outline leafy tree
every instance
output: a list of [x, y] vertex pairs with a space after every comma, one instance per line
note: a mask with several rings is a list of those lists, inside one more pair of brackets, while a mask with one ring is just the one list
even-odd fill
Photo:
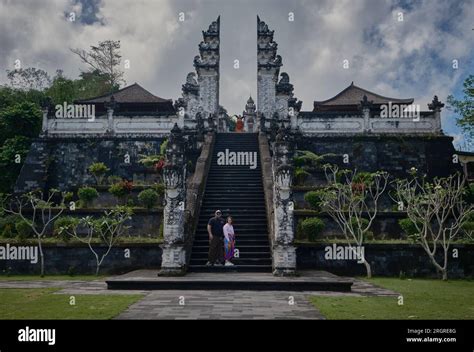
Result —
[[65, 77], [62, 70], [57, 70], [56, 74], [53, 78], [51, 86], [47, 89], [46, 93], [51, 99], [54, 105], [66, 103], [70, 104], [76, 99], [77, 91], [77, 85], [76, 81]]
[[31, 138], [39, 135], [41, 128], [42, 114], [40, 109], [36, 104], [29, 102], [20, 102], [5, 108], [0, 111], [0, 141], [4, 142], [7, 139], [19, 135]]
[[465, 133], [466, 133], [472, 138], [474, 135], [474, 75], [469, 75], [465, 80], [463, 84], [463, 92], [464, 96], [460, 99], [456, 99], [453, 95], [448, 96], [447, 100], [450, 108], [454, 110], [454, 112], [460, 115], [457, 119], [457, 125], [461, 127]]
[[31, 144], [31, 142], [29, 138], [22, 136], [15, 136], [15, 137], [7, 139], [0, 148], [0, 168], [2, 171], [0, 174], [0, 193], [6, 193], [11, 192], [13, 186], [18, 176]]

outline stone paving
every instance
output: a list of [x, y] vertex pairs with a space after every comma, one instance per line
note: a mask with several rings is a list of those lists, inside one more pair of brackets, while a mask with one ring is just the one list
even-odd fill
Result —
[[399, 296], [396, 292], [381, 288], [362, 280], [351, 278], [345, 278], [353, 281], [352, 292], [317, 291], [312, 292], [268, 291], [234, 291], [212, 290], [163, 290], [151, 291], [129, 290], [108, 290], [105, 280], [85, 281], [0, 281], [0, 288], [37, 288], [58, 287], [62, 289], [56, 293], [69, 295], [92, 294], [143, 294], [144, 298], [132, 305], [115, 319], [325, 319], [322, 315], [309, 301], [309, 297], [314, 295], [331, 296]]
[[260, 291], [177, 291], [166, 290], [168, 291], [153, 291], [140, 301], [134, 304], [115, 319], [325, 319], [311, 304], [305, 294], [288, 292]]

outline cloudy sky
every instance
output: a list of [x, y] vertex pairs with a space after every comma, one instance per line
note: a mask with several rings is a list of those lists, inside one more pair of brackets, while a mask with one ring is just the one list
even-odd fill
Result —
[[[282, 71], [288, 73], [295, 88], [295, 95], [303, 102], [303, 110], [312, 110], [312, 101], [328, 99], [349, 85], [351, 81], [360, 86], [383, 95], [402, 98], [411, 97], [424, 108], [436, 93], [443, 102], [449, 94], [460, 94], [463, 80], [469, 73], [474, 74], [474, 0], [257, 0], [0, 0], [0, 84], [6, 83], [5, 69], [13, 69], [14, 60], [20, 59], [23, 67], [33, 66], [47, 70], [52, 76], [56, 69], [62, 69], [70, 77], [75, 77], [86, 68], [69, 48], [86, 48], [106, 39], [121, 40], [123, 59], [130, 60], [131, 67], [126, 70], [125, 77], [128, 84], [137, 82], [158, 96], [175, 99], [179, 97], [187, 73], [193, 71], [192, 59], [198, 53], [197, 46], [202, 38], [201, 31], [221, 14], [221, 80], [220, 103], [232, 114], [241, 113], [249, 94], [256, 96], [256, 17], [257, 13], [275, 32], [275, 40], [279, 45], [279, 53], [283, 58]], [[443, 130], [459, 139], [459, 130], [455, 127], [453, 114], [445, 110], [443, 117]], [[68, 21], [67, 15], [73, 11], [76, 15], [76, 22]], [[233, 68], [235, 58], [240, 61], [240, 69]], [[343, 60], [349, 60], [349, 69], [343, 69]], [[185, 21], [179, 22], [179, 13], [184, 13]], [[458, 60], [458, 68], [453, 70], [453, 60]], [[289, 12], [294, 13], [294, 21], [289, 21]]]

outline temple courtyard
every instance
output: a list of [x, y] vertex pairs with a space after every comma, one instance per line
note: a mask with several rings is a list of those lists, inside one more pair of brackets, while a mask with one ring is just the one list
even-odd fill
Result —
[[[417, 279], [381, 278], [370, 279], [335, 277], [327, 272], [305, 272], [305, 282], [311, 281], [328, 281], [352, 282], [350, 293], [332, 290], [280, 290], [276, 287], [257, 290], [240, 285], [238, 289], [220, 289], [216, 286], [193, 290], [192, 285], [199, 281], [210, 283], [211, 275], [204, 273], [197, 273], [180, 278], [172, 278], [173, 282], [188, 282], [188, 289], [162, 289], [137, 290], [107, 289], [107, 282], [124, 279], [119, 276], [109, 277], [80, 276], [76, 278], [64, 276], [39, 278], [16, 276], [0, 277], [0, 319], [232, 319], [474, 319], [473, 280], [455, 280], [444, 282], [437, 280]], [[254, 282], [278, 282], [278, 278], [256, 272], [251, 278]], [[152, 279], [146, 270], [127, 275], [137, 280]], [[241, 274], [227, 275], [227, 282], [246, 282]], [[222, 281], [218, 274], [214, 274], [215, 282]], [[157, 278], [156, 281], [166, 282], [166, 278]], [[453, 307], [452, 301], [459, 302]]]

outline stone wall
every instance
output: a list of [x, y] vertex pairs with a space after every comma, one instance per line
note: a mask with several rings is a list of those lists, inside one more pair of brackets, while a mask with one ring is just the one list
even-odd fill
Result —
[[[34, 141], [23, 166], [15, 187], [15, 192], [23, 192], [37, 188], [57, 188], [61, 190], [68, 190], [82, 186], [95, 184], [94, 178], [88, 171], [88, 167], [95, 162], [104, 162], [111, 170], [108, 175], [116, 175], [131, 180], [145, 178], [148, 170], [139, 163], [140, 155], [159, 154], [161, 144], [165, 138], [149, 138], [137, 137], [133, 138], [103, 137], [92, 137], [87, 139], [79, 138], [41, 138]], [[129, 163], [127, 161], [129, 155]]]
[[[365, 253], [366, 259], [371, 263], [373, 276], [399, 276], [401, 272], [408, 277], [412, 276], [427, 277], [436, 277], [436, 271], [428, 256], [419, 245], [399, 244], [369, 244], [365, 246]], [[361, 276], [365, 276], [365, 266], [354, 261], [342, 260], [325, 260], [325, 252], [326, 244], [315, 245], [311, 244], [308, 245], [300, 245], [297, 249], [298, 269], [310, 269], [325, 270], [340, 275]], [[458, 249], [459, 255], [457, 259], [450, 257], [448, 264], [450, 278], [474, 278], [474, 245], [453, 245], [452, 248]]]
[[[162, 251], [158, 244], [138, 245], [131, 244], [127, 245], [120, 245], [113, 248], [102, 264], [100, 274], [114, 274], [125, 273], [137, 269], [157, 269], [157, 273], [160, 267]], [[95, 274], [96, 263], [94, 255], [86, 245], [44, 245], [43, 249], [45, 258], [45, 271], [46, 275], [59, 274]], [[12, 260], [6, 261], [0, 259], [0, 273], [5, 274], [8, 272], [12, 274], [40, 274], [40, 263], [32, 264], [28, 261]], [[125, 255], [127, 248], [130, 253], [130, 258], [126, 258]]]
[[[417, 245], [399, 244], [370, 244], [365, 246], [365, 253], [372, 266], [373, 274], [377, 276], [389, 276], [398, 277], [402, 271], [406, 276], [429, 277], [436, 277], [436, 272], [428, 257], [421, 247]], [[101, 273], [106, 274], [124, 273], [136, 269], [153, 269], [160, 270], [162, 249], [156, 244], [121, 244], [113, 249], [103, 264]], [[66, 274], [71, 271], [77, 274], [92, 274], [95, 270], [95, 263], [94, 258], [89, 249], [83, 245], [44, 245], [45, 256], [46, 274]], [[358, 264], [354, 261], [328, 260], [324, 258], [326, 244], [300, 244], [297, 248], [297, 264], [298, 270], [310, 269], [325, 270], [340, 275], [355, 276], [365, 276], [365, 268], [362, 264]], [[474, 245], [455, 245], [459, 252], [459, 258], [449, 258], [449, 274], [451, 278], [474, 278]], [[7, 270], [12, 274], [39, 274], [39, 264], [32, 264], [27, 261], [10, 261], [0, 260], [0, 273], [5, 274]], [[125, 249], [130, 249], [130, 259], [124, 257]]]
[[[375, 239], [405, 239], [406, 235], [402, 231], [398, 223], [400, 219], [406, 218], [405, 214], [401, 212], [380, 212], [372, 224], [371, 229]], [[321, 234], [316, 239], [335, 238], [344, 238], [340, 228], [329, 215], [323, 213], [316, 216], [324, 221], [325, 226]], [[295, 211], [295, 226], [297, 226], [299, 219], [303, 220], [306, 218], [315, 216], [314, 213], [299, 211]]]
[[372, 136], [368, 135], [358, 136], [342, 135], [338, 136], [323, 136], [301, 137], [297, 142], [297, 150], [309, 150], [319, 155], [333, 153], [341, 156], [345, 154], [349, 155], [349, 163], [344, 165], [345, 168], [356, 169], [360, 171], [385, 171], [395, 176], [402, 177], [407, 175], [406, 171], [413, 167], [417, 168], [420, 173], [425, 173], [431, 176], [445, 176], [456, 170], [462, 171], [459, 164], [453, 164], [453, 156], [455, 152], [452, 142], [453, 138], [448, 136]]

